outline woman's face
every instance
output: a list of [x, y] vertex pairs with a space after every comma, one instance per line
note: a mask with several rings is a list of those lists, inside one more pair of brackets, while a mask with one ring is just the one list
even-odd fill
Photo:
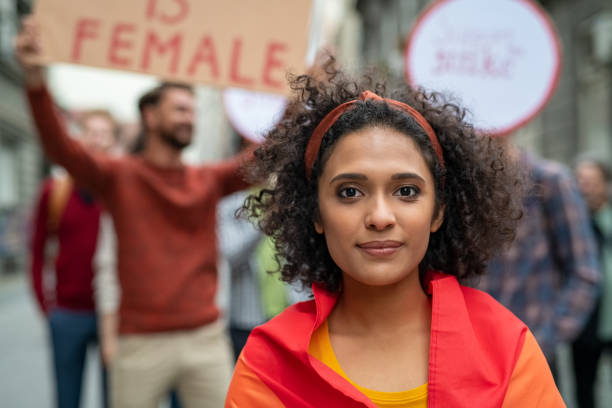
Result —
[[443, 220], [442, 209], [434, 220], [435, 191], [433, 177], [416, 145], [409, 136], [390, 128], [370, 127], [344, 135], [335, 145], [319, 179], [318, 190], [320, 217], [315, 223], [316, 232], [324, 234], [331, 257], [343, 272], [345, 277], [369, 286], [380, 286], [393, 284], [417, 273], [419, 264], [427, 249], [430, 234], [439, 228]]

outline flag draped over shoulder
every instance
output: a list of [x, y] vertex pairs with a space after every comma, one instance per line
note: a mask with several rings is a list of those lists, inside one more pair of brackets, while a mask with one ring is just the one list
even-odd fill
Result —
[[[564, 407], [545, 359], [533, 336], [522, 322], [487, 294], [477, 290], [459, 285], [455, 277], [440, 273], [430, 273], [428, 286], [432, 299], [432, 319], [430, 345], [428, 383], [428, 407], [480, 407]], [[327, 318], [334, 306], [338, 295], [330, 293], [315, 285], [313, 289], [315, 299], [294, 305], [266, 324], [255, 329], [238, 361], [226, 402], [226, 407], [369, 407], [376, 406], [351, 384], [327, 366], [307, 353], [312, 334]]]

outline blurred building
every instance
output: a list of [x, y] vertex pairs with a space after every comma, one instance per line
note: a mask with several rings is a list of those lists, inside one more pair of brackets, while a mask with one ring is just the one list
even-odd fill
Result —
[[538, 119], [539, 123], [534, 133], [534, 145], [543, 155], [565, 161], [571, 161], [577, 152], [595, 151], [612, 160], [612, 3], [608, 0], [584, 0], [580, 1], [560, 0], [545, 0], [541, 2], [555, 23], [561, 40], [564, 56], [561, 76], [558, 87], [550, 102]]
[[0, 274], [22, 269], [25, 262], [25, 225], [29, 213], [28, 208], [36, 192], [42, 172], [42, 159], [34, 135], [21, 86], [20, 74], [13, 56], [13, 39], [19, 24], [20, 16], [29, 11], [30, 2], [23, 0], [0, 0]]

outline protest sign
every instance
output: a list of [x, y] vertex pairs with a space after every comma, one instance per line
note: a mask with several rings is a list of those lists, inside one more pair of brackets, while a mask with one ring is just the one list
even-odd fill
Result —
[[276, 93], [289, 93], [285, 78], [287, 71], [299, 73], [304, 72], [309, 30], [311, 0], [288, 1], [282, 0], [226, 0], [222, 2], [211, 0], [37, 0], [35, 14], [40, 24], [44, 62], [63, 62], [152, 74], [167, 79], [225, 87], [231, 86]]
[[492, 134], [503, 135], [514, 131], [535, 117], [552, 95], [559, 78], [561, 59], [559, 41], [553, 26], [549, 19], [537, 4], [529, 0], [440, 0], [435, 2], [421, 15], [410, 34], [405, 53], [406, 76], [409, 83], [432, 90], [447, 92], [459, 98], [469, 109], [476, 128]]
[[223, 93], [223, 104], [226, 115], [235, 130], [243, 137], [256, 143], [262, 143], [267, 132], [273, 128], [281, 118], [287, 106], [287, 98], [281, 95], [250, 91], [238, 88], [226, 88]]

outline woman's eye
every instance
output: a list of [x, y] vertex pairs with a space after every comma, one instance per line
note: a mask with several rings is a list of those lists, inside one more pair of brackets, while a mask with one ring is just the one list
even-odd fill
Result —
[[419, 189], [413, 186], [403, 186], [396, 190], [396, 191], [394, 195], [397, 195], [403, 197], [407, 197], [411, 198], [416, 197], [419, 193]]
[[342, 188], [338, 193], [341, 198], [352, 198], [357, 197], [362, 195], [362, 193], [357, 189], [353, 187], [345, 187], [347, 188]]

